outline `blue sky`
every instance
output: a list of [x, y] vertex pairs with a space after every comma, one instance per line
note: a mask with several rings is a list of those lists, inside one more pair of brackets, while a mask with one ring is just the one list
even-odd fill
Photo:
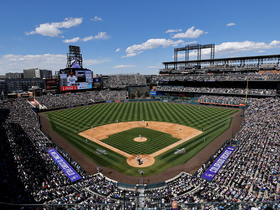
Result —
[[[280, 54], [280, 30], [279, 23], [280, 15], [279, 11], [280, 1], [260, 1], [204, 0], [191, 1], [187, 0], [136, 1], [132, 0], [110, 0], [74, 1], [70, 0], [46, 1], [31, 0], [21, 1], [0, 1], [1, 8], [0, 19], [0, 75], [9, 72], [22, 72], [23, 69], [34, 68], [48, 69], [56, 71], [66, 67], [66, 56], [69, 44], [80, 46], [84, 61], [84, 67], [91, 69], [96, 74], [119, 74], [123, 73], [158, 74], [158, 69], [164, 68], [161, 62], [173, 61], [174, 47], [182, 47], [191, 43], [206, 44], [214, 43], [216, 47], [215, 58], [273, 54]], [[208, 50], [202, 50], [202, 58], [211, 58]], [[196, 51], [190, 51], [191, 59], [196, 59]], [[179, 56], [179, 60], [184, 60], [183, 51]]]

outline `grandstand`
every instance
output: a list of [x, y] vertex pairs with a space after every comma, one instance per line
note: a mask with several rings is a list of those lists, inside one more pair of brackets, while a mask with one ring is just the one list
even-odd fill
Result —
[[[188, 74], [183, 73], [166, 75], [143, 76], [139, 75], [119, 75], [109, 76], [103, 83], [104, 90], [96, 91], [90, 90], [68, 94], [56, 94], [39, 96], [30, 100], [19, 98], [2, 100], [0, 104], [0, 128], [1, 132], [0, 151], [1, 160], [0, 175], [0, 186], [1, 190], [0, 205], [1, 209], [25, 209], [29, 208], [50, 209], [142, 209], [146, 208], [169, 209], [173, 200], [177, 201], [181, 209], [249, 209], [253, 207], [264, 209], [269, 206], [275, 209], [280, 209], [279, 203], [280, 197], [280, 170], [279, 166], [280, 138], [280, 103], [279, 99], [280, 87], [280, 75], [276, 72], [258, 72], [262, 70], [274, 70], [279, 68], [273, 64], [263, 65], [254, 68], [238, 67], [238, 72], [230, 71], [217, 72], [217, 65], [215, 72], [198, 74], [194, 70], [193, 64]], [[226, 140], [218, 150], [192, 174], [182, 172], [170, 179], [160, 183], [145, 182], [132, 184], [120, 183], [107, 177], [97, 169], [93, 162], [92, 174], [87, 173], [85, 169], [74, 159], [42, 131], [39, 119], [38, 111], [46, 111], [92, 105], [99, 103], [124, 101], [128, 103], [129, 92], [127, 87], [135, 85], [147, 86], [154, 90], [155, 100], [176, 103], [187, 103], [202, 106], [219, 106], [236, 107], [242, 109], [242, 127], [236, 132], [232, 138]], [[234, 146], [235, 150], [216, 174], [210, 182], [202, 176], [228, 146]], [[78, 174], [82, 178], [72, 182], [49, 154], [48, 150], [54, 148]], [[83, 161], [89, 161], [84, 157]], [[187, 63], [192, 61], [183, 61]]]
[[[1, 172], [1, 177], [5, 177], [1, 183], [1, 189], [8, 189], [1, 196], [1, 202], [23, 204], [49, 204], [50, 209], [53, 204], [86, 204], [90, 206], [97, 206], [96, 202], [100, 199], [99, 206], [110, 205], [121, 208], [124, 194], [131, 198], [126, 204], [134, 207], [139, 201], [139, 196], [147, 196], [147, 206], [160, 205], [148, 196], [161, 197], [161, 205], [168, 207], [170, 200], [176, 200], [182, 208], [186, 208], [201, 205], [215, 206], [220, 205], [224, 206], [229, 204], [214, 202], [232, 202], [232, 205], [241, 206], [249, 204], [241, 202], [248, 202], [252, 205], [266, 205], [260, 202], [273, 202], [268, 205], [273, 205], [279, 198], [278, 156], [279, 132], [279, 101], [275, 98], [255, 99], [251, 103], [250, 107], [245, 112], [245, 119], [244, 126], [232, 139], [228, 141], [193, 175], [183, 173], [173, 180], [168, 181], [161, 187], [145, 184], [146, 190], [138, 186], [138, 190], [130, 189], [125, 185], [125, 193], [123, 188], [116, 185], [114, 181], [104, 178], [102, 174], [90, 175], [86, 174], [81, 167], [56, 145], [50, 141], [40, 130], [40, 126], [37, 120], [36, 113], [32, 110], [32, 106], [22, 99], [13, 99], [1, 104], [2, 118], [1, 122], [2, 138], [1, 145], [3, 165]], [[213, 161], [223, 150], [228, 144], [237, 145], [238, 149], [217, 174], [212, 182], [208, 182], [200, 177]], [[81, 180], [71, 183], [65, 174], [57, 167], [49, 156], [46, 150], [54, 146], [81, 176]], [[231, 97], [232, 101], [236, 97]]]

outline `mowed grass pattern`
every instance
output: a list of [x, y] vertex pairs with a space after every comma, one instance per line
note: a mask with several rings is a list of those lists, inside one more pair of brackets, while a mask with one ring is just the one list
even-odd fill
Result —
[[201, 107], [199, 110], [198, 106], [157, 102], [132, 102], [130, 103], [112, 103], [95, 105], [86, 107], [82, 107], [58, 111], [47, 113], [49, 118], [74, 130], [78, 129], [80, 132], [88, 129], [92, 126], [94, 127], [107, 124], [114, 123], [119, 119], [119, 122], [136, 121], [146, 120], [147, 121], [152, 121], [169, 122], [189, 126], [201, 130], [202, 127], [206, 128], [219, 121], [226, 118], [238, 110], [210, 107]]
[[[106, 139], [105, 139], [101, 141], [105, 143], [130, 154], [151, 154], [172, 144], [180, 140], [181, 139], [175, 138], [170, 134], [165, 133], [158, 131], [146, 128], [135, 128], [133, 129], [132, 129], [115, 134], [111, 135]], [[134, 137], [139, 137], [139, 133], [142, 137], [146, 137], [148, 141], [142, 142], [138, 142], [134, 141]]]
[[[49, 118], [53, 129], [66, 140], [97, 163], [97, 164], [109, 167], [121, 173], [133, 176], [139, 176], [138, 169], [128, 165], [124, 156], [109, 150], [93, 142], [86, 143], [84, 138], [78, 135], [77, 130], [81, 132], [88, 129], [102, 125], [119, 122], [136, 121], [154, 121], [175, 123], [195, 128], [199, 130], [204, 129], [203, 134], [197, 136], [191, 140], [184, 143], [175, 148], [185, 148], [187, 152], [183, 155], [174, 155], [174, 151], [168, 151], [156, 157], [156, 162], [152, 166], [145, 168], [145, 176], [157, 174], [173, 166], [180, 165], [186, 162], [215, 139], [229, 127], [231, 122], [231, 115], [239, 110], [233, 109], [229, 109], [214, 107], [198, 106], [171, 103], [157, 102], [130, 102], [128, 103], [114, 103], [100, 104], [84, 107], [63, 110], [46, 113]], [[95, 154], [95, 149], [105, 149], [108, 155], [99, 155]], [[208, 141], [203, 141], [204, 135]], [[164, 138], [162, 141], [166, 141]]]

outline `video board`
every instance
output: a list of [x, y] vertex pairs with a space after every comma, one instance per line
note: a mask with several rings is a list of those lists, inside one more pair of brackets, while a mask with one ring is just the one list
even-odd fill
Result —
[[87, 69], [74, 69], [68, 68], [70, 69], [64, 69], [60, 70], [60, 90], [63, 91], [81, 90], [84, 89], [92, 89], [92, 71]]

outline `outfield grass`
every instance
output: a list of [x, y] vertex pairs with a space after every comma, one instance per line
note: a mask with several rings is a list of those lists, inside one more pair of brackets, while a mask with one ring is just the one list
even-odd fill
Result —
[[[121, 173], [133, 176], [139, 176], [138, 169], [127, 165], [126, 158], [97, 144], [92, 142], [86, 143], [84, 138], [78, 135], [77, 129], [81, 132], [90, 128], [112, 123], [118, 122], [135, 121], [155, 121], [175, 123], [195, 128], [199, 130], [204, 129], [204, 133], [156, 157], [156, 163], [143, 169], [145, 176], [155, 175], [171, 167], [183, 164], [191, 158], [215, 139], [229, 127], [231, 122], [231, 115], [239, 110], [202, 106], [199, 110], [198, 106], [171, 103], [155, 102], [132, 102], [130, 103], [112, 103], [95, 105], [86, 107], [82, 107], [46, 113], [49, 118], [53, 129], [60, 135], [78, 149], [92, 159], [99, 165], [105, 166], [113, 169]], [[123, 142], [122, 145], [123, 150], [132, 154], [135, 152], [135, 147], [132, 152], [127, 142]], [[108, 155], [99, 155], [95, 153], [96, 149], [105, 149]], [[179, 154], [175, 155], [174, 152], [178, 148], [185, 148], [186, 154]], [[113, 139], [110, 144], [114, 144], [119, 134], [115, 134], [108, 137]], [[168, 140], [164, 135], [160, 137], [163, 143], [174, 140]], [[204, 135], [208, 141], [203, 141]], [[140, 151], [136, 154], [141, 154]], [[143, 153], [147, 154], [145, 150]]]

